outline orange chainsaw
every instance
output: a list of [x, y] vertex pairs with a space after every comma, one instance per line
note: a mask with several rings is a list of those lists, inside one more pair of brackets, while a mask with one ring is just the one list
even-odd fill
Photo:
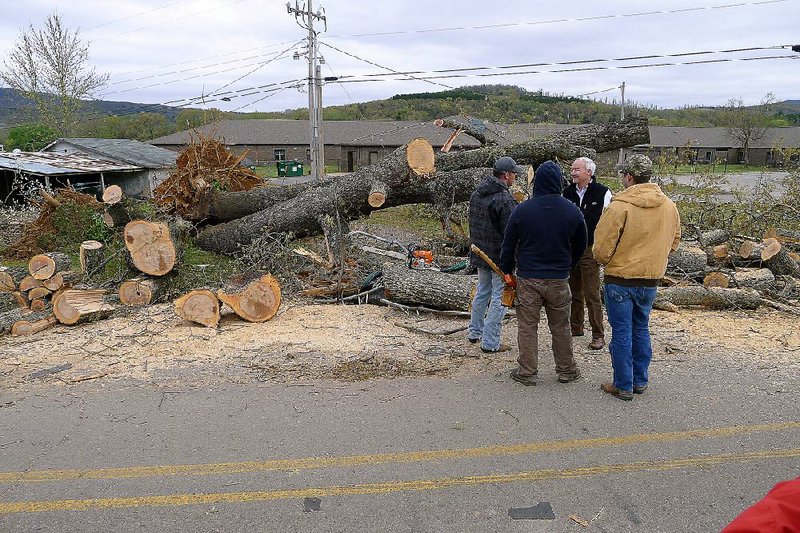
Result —
[[[501, 304], [505, 307], [513, 307], [514, 300], [516, 299], [516, 286], [505, 282], [501, 298]], [[470, 250], [486, 262], [494, 272], [495, 272], [505, 281], [506, 276], [494, 262], [478, 247], [474, 244], [471, 243]]]

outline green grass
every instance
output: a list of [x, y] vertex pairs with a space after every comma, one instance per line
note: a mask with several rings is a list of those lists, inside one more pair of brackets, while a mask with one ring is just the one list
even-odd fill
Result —
[[368, 218], [363, 221], [364, 226], [389, 227], [396, 228], [414, 232], [424, 239], [442, 239], [442, 228], [440, 222], [433, 217], [428, 206], [421, 204], [411, 204], [373, 211]]

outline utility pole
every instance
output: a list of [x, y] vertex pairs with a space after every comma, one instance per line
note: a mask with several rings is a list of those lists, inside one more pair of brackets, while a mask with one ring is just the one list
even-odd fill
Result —
[[[623, 81], [620, 87], [621, 91], [621, 105], [620, 120], [624, 120], [625, 116], [625, 82]], [[622, 148], [620, 148], [618, 158], [618, 163], [622, 163], [624, 160], [624, 153]]]
[[[327, 22], [323, 8], [314, 13], [312, 6], [312, 0], [307, 0], [307, 5], [300, 7], [299, 0], [295, 0], [294, 8], [287, 1], [287, 12], [295, 16], [296, 22], [302, 27], [308, 30], [307, 56], [308, 62], [309, 129], [310, 137], [311, 174], [315, 181], [319, 181], [324, 174], [324, 146], [322, 140], [322, 111], [321, 88], [320, 70], [318, 54], [317, 33], [314, 27], [314, 21], [322, 21], [327, 31]], [[300, 54], [296, 52], [294, 58], [299, 59]]]

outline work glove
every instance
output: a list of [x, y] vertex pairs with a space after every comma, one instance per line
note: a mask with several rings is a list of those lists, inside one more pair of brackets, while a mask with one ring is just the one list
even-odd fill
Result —
[[505, 274], [503, 278], [504, 283], [509, 286], [513, 288], [517, 288], [517, 282], [516, 277], [512, 274]]

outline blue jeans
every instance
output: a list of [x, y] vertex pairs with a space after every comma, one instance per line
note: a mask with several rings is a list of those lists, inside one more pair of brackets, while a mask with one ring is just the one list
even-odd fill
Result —
[[481, 347], [490, 350], [497, 350], [500, 345], [501, 322], [506, 312], [506, 308], [501, 305], [501, 297], [504, 283], [501, 277], [490, 269], [478, 268], [478, 281], [476, 293], [472, 303], [471, 318], [468, 333], [468, 339], [481, 339]]
[[612, 329], [612, 336], [609, 346], [612, 362], [614, 386], [619, 390], [632, 391], [633, 387], [642, 387], [648, 385], [648, 370], [652, 355], [652, 351], [649, 330], [649, 316], [656, 294], [656, 287], [630, 287], [612, 284], [605, 284], [604, 296], [607, 316]]

